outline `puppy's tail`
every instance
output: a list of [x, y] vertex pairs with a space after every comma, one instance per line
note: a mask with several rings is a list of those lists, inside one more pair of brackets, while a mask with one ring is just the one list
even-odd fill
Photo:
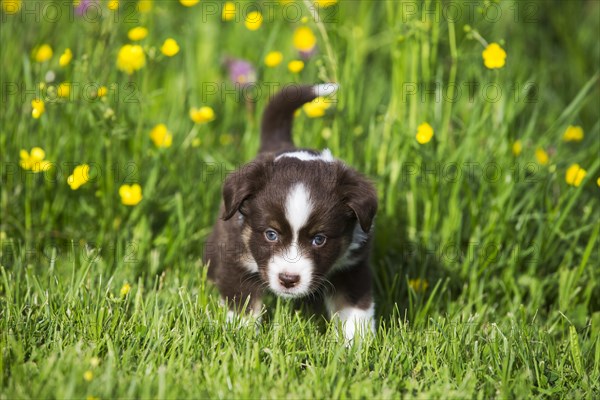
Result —
[[315, 85], [293, 85], [285, 87], [272, 98], [264, 111], [261, 126], [261, 144], [259, 152], [272, 152], [294, 148], [292, 136], [292, 129], [294, 114], [296, 110], [304, 104], [313, 100], [317, 97], [331, 95], [337, 91], [338, 85], [334, 83], [326, 83]]

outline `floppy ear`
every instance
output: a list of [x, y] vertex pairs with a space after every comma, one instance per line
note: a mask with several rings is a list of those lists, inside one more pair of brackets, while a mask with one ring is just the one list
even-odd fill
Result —
[[244, 201], [248, 199], [264, 186], [268, 170], [266, 164], [262, 162], [253, 162], [244, 166], [237, 171], [227, 176], [223, 188], [224, 212], [222, 216], [222, 220], [229, 220], [242, 206]]
[[377, 195], [374, 185], [367, 179], [355, 171], [345, 168], [342, 174], [342, 180], [340, 188], [342, 197], [345, 203], [354, 213], [362, 229], [366, 234], [370, 230], [372, 223], [377, 211], [378, 202]]

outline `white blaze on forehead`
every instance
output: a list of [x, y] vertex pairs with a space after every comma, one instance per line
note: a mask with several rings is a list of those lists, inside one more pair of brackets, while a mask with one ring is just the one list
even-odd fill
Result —
[[307, 223], [313, 208], [309, 190], [301, 182], [292, 187], [286, 199], [285, 212], [286, 218], [292, 231], [293, 235], [292, 245], [296, 245], [299, 232]]
[[[300, 182], [292, 187], [286, 198], [285, 211], [285, 215], [292, 232], [292, 239], [290, 245], [283, 249], [281, 253], [274, 255], [269, 263], [268, 270], [268, 278], [270, 287], [278, 294], [285, 297], [292, 297], [304, 295], [309, 291], [314, 266], [312, 260], [302, 253], [302, 249], [298, 243], [299, 231], [307, 224], [313, 208], [309, 190]], [[291, 274], [298, 275], [300, 279], [297, 285], [291, 288], [284, 288], [279, 281], [279, 274]]]

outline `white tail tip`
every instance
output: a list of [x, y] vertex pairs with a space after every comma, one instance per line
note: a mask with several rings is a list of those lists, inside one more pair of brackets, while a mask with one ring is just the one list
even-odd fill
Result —
[[316, 96], [319, 97], [324, 96], [328, 96], [338, 91], [339, 85], [336, 83], [322, 83], [324, 84], [320, 84], [313, 86], [313, 90]]

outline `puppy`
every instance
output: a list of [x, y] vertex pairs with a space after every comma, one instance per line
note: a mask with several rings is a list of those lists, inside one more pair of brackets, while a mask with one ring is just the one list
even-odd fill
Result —
[[216, 285], [232, 312], [239, 312], [246, 304], [248, 312], [258, 315], [261, 311], [263, 294], [266, 289], [284, 298], [298, 298], [319, 292], [324, 295], [326, 307], [331, 317], [341, 319], [345, 338], [350, 341], [355, 335], [375, 330], [374, 307], [369, 260], [377, 202], [376, 190], [369, 180], [342, 162], [334, 158], [329, 150], [318, 151], [295, 148], [292, 138], [292, 126], [295, 110], [318, 97], [330, 95], [337, 90], [337, 84], [322, 84], [313, 86], [288, 86], [274, 96], [264, 111], [261, 128], [261, 145], [255, 160], [229, 175], [224, 182], [221, 215], [206, 243], [204, 261], [209, 265], [208, 276]]

